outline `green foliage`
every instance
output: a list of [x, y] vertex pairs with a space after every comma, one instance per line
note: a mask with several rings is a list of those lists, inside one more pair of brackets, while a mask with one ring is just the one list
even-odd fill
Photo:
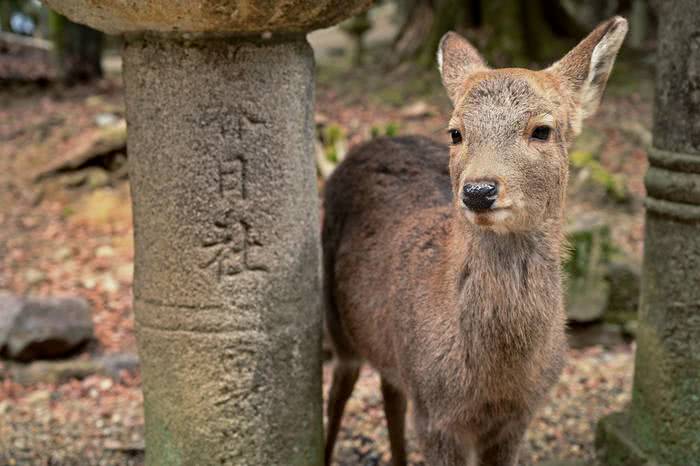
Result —
[[569, 233], [567, 239], [570, 246], [570, 254], [563, 266], [567, 275], [573, 279], [579, 277], [584, 277], [589, 274], [591, 267], [601, 264], [608, 264], [614, 255], [619, 252], [611, 240], [609, 228], [606, 226], [598, 226]]
[[321, 131], [321, 139], [323, 146], [326, 159], [331, 162], [338, 163], [340, 160], [341, 145], [344, 146], [346, 138], [344, 130], [338, 125], [334, 124], [331, 124], [324, 127]]
[[391, 137], [397, 136], [399, 131], [399, 127], [398, 123], [393, 122], [389, 122], [385, 127], [385, 135]]
[[385, 127], [377, 126], [372, 126], [371, 131], [371, 138], [373, 139], [378, 137], [383, 136], [393, 137], [399, 135], [399, 124], [395, 122], [390, 122], [383, 126]]
[[604, 188], [607, 194], [613, 198], [616, 202], [623, 202], [628, 199], [628, 195], [623, 178], [619, 175], [613, 174], [606, 170], [594, 156], [592, 152], [577, 150], [570, 153], [570, 161], [572, 166], [579, 169], [587, 170], [590, 175], [590, 179], [596, 184]]

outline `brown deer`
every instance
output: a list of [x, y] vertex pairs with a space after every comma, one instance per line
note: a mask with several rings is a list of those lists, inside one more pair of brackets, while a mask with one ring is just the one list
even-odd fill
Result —
[[519, 447], [531, 417], [562, 370], [566, 349], [561, 269], [563, 212], [568, 175], [567, 149], [586, 117], [594, 114], [627, 29], [627, 21], [617, 16], [603, 23], [562, 59], [545, 70], [489, 69], [474, 47], [458, 34], [448, 32], [441, 40], [437, 57], [443, 82], [454, 108], [448, 127], [449, 148], [421, 137], [381, 138], [354, 149], [332, 175], [325, 188], [324, 248], [326, 324], [337, 357], [329, 399], [325, 462], [329, 464], [343, 411], [364, 361], [379, 372], [394, 466], [405, 465], [404, 423], [407, 399], [414, 404], [416, 434], [428, 465], [516, 466]]

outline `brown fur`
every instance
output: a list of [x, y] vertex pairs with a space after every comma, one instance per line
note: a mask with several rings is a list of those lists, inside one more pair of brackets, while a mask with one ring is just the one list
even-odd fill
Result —
[[[556, 379], [564, 363], [565, 343], [561, 272], [563, 210], [568, 173], [567, 146], [579, 128], [582, 109], [596, 106], [602, 90], [626, 29], [625, 21], [617, 17], [600, 26], [562, 61], [541, 72], [517, 69], [489, 70], [470, 44], [452, 32], [441, 43], [441, 72], [455, 109], [449, 125], [463, 134], [463, 142], [448, 148], [421, 137], [381, 138], [353, 150], [326, 184], [323, 238], [327, 328], [337, 355], [328, 409], [326, 460], [329, 464], [342, 413], [363, 362], [367, 361], [380, 373], [394, 466], [406, 464], [403, 435], [406, 398], [414, 404], [416, 430], [428, 465], [516, 465], [520, 442], [537, 406]], [[465, 183], [483, 180], [498, 181], [501, 189], [492, 210], [476, 213], [462, 206], [460, 193]], [[553, 127], [548, 142], [531, 140], [532, 129], [542, 123]]]

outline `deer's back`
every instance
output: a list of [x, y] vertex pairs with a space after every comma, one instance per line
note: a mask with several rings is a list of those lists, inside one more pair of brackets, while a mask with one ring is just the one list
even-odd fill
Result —
[[415, 300], [414, 292], [418, 287], [416, 281], [432, 275], [430, 268], [439, 266], [444, 256], [443, 244], [447, 234], [452, 197], [448, 166], [448, 152], [446, 147], [425, 137], [379, 138], [354, 149], [332, 175], [325, 188], [323, 237], [325, 277], [325, 290], [327, 297], [327, 324], [338, 353], [343, 357], [361, 356], [379, 368], [394, 369], [395, 362], [391, 344], [396, 333], [395, 313], [402, 313], [403, 324], [410, 327], [411, 305]]
[[420, 136], [407, 136], [409, 137], [380, 138], [354, 148], [333, 174], [327, 184], [325, 192], [325, 206], [333, 222], [349, 216], [385, 218], [385, 212], [393, 212], [398, 219], [401, 215], [400, 208], [406, 213], [422, 208], [448, 205], [451, 200], [450, 180], [448, 170], [448, 152], [446, 147], [431, 140]]

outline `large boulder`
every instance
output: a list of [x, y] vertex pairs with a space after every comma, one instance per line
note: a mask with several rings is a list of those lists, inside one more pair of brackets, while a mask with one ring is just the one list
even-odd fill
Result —
[[88, 304], [84, 299], [76, 298], [21, 298], [10, 296], [5, 296], [0, 299], [0, 348], [8, 358], [24, 362], [40, 359], [53, 359], [69, 355], [78, 350], [94, 337], [93, 326]]

